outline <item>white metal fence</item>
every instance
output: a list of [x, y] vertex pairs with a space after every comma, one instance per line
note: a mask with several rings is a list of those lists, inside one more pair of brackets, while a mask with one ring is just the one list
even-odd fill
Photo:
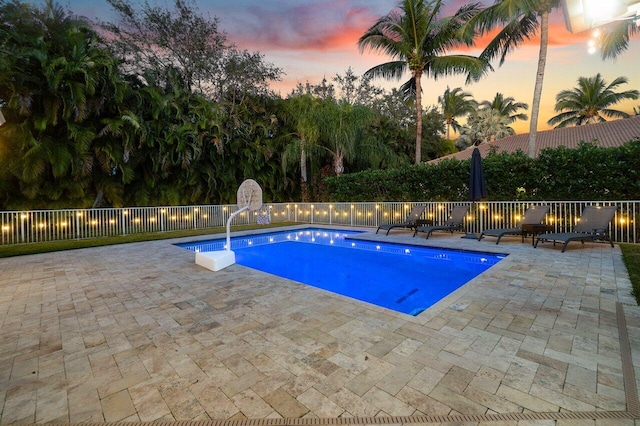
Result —
[[[330, 225], [345, 225], [357, 227], [376, 227], [380, 224], [403, 221], [415, 203], [427, 206], [423, 218], [432, 220], [436, 223], [444, 222], [452, 206], [466, 203], [471, 207], [464, 223], [466, 231], [478, 233], [489, 228], [515, 227], [526, 209], [533, 204], [545, 204], [551, 206], [545, 222], [554, 226], [557, 232], [570, 231], [575, 225], [584, 207], [588, 205], [616, 205], [616, 214], [610, 225], [610, 235], [615, 242], [639, 243], [640, 200], [628, 201], [596, 201], [504, 202], [500, 201], [473, 203], [447, 202], [412, 202], [306, 203], [286, 203], [266, 204], [261, 212], [243, 212], [234, 219], [233, 225], [262, 223], [266, 214], [272, 223], [291, 222]], [[22, 211], [0, 211], [0, 245], [4, 245], [137, 234], [224, 227], [228, 218], [238, 208], [233, 205], [206, 205], [202, 206], [148, 207]]]

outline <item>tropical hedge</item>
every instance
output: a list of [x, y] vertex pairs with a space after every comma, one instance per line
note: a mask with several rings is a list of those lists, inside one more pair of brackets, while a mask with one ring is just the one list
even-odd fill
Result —
[[[616, 148], [606, 148], [598, 146], [597, 142], [582, 142], [576, 150], [563, 147], [543, 150], [537, 159], [532, 159], [520, 151], [515, 153], [491, 152], [483, 160], [483, 169], [487, 184], [488, 195], [487, 200], [510, 200], [521, 199], [544, 200], [628, 200], [640, 198], [640, 137]], [[463, 201], [468, 199], [468, 187], [470, 160], [447, 159], [435, 164], [426, 163], [387, 170], [370, 170], [326, 179], [325, 201]]]

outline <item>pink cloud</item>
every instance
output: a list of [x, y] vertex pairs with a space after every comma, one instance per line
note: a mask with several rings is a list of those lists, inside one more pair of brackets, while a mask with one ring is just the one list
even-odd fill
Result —
[[260, 5], [251, 6], [244, 12], [252, 17], [249, 22], [244, 22], [241, 28], [233, 28], [227, 29], [232, 40], [240, 47], [252, 50], [314, 50], [319, 51], [348, 48], [352, 48], [362, 34], [379, 16], [373, 14], [372, 10], [361, 7], [351, 7], [345, 0], [335, 0], [331, 2], [307, 3], [301, 3], [284, 10], [277, 10], [267, 9]]
[[[245, 7], [242, 14], [232, 13], [221, 15], [221, 27], [229, 33], [229, 39], [239, 47], [263, 53], [268, 60], [283, 68], [285, 74], [281, 82], [273, 84], [273, 89], [286, 93], [299, 82], [319, 83], [323, 77], [330, 79], [337, 73], [343, 74], [348, 67], [352, 67], [356, 74], [361, 74], [373, 66], [392, 60], [388, 56], [367, 52], [360, 54], [357, 48], [357, 40], [379, 17], [391, 10], [398, 2], [384, 4], [362, 3], [358, 0], [330, 0], [326, 2], [314, 0], [314, 3], [294, 2], [288, 6], [286, 0], [274, 8], [262, 3]], [[549, 55], [550, 61], [547, 67], [548, 92], [552, 103], [553, 91], [550, 85], [554, 78], [554, 73], [567, 74], [566, 67], [553, 67], [554, 64], [570, 63], [582, 72], [586, 69], [593, 69], [593, 65], [577, 65], [587, 61], [586, 44], [590, 37], [590, 33], [572, 34], [566, 29], [562, 12], [558, 10], [552, 14], [550, 21]], [[521, 76], [529, 70], [535, 71], [540, 41], [538, 34], [510, 53], [504, 66], [499, 68], [495, 63], [497, 77], [490, 83], [477, 83], [473, 87], [503, 85], [516, 75]], [[477, 56], [495, 34], [495, 32], [478, 39], [475, 46], [460, 52]], [[464, 78], [453, 77], [439, 81], [429, 81], [429, 86], [438, 84], [435, 94], [441, 94], [440, 85], [464, 85]], [[465, 0], [448, 1], [445, 14], [453, 13]], [[377, 81], [376, 84], [397, 87], [399, 82]], [[530, 93], [522, 99], [528, 101]], [[517, 89], [512, 87], [515, 96]], [[481, 96], [490, 97], [491, 93]], [[531, 86], [534, 80], [531, 76]]]
[[[344, 0], [334, 0], [329, 2], [302, 3], [276, 10], [260, 5], [249, 6], [245, 11], [243, 21], [232, 22], [231, 28], [227, 28], [231, 39], [240, 47], [255, 51], [310, 51], [323, 52], [337, 50], [354, 49], [359, 38], [381, 15], [370, 8], [351, 5], [355, 2]], [[562, 13], [557, 9], [551, 17], [549, 46], [562, 46], [585, 43], [589, 34], [572, 34], [566, 30]], [[484, 48], [497, 32], [497, 30], [478, 39], [474, 47], [460, 50], [468, 52], [476, 52]], [[447, 4], [443, 10], [443, 16], [452, 13], [468, 1], [457, 0]], [[525, 41], [521, 47], [540, 46], [539, 34], [529, 40]], [[227, 17], [222, 22], [233, 21], [234, 17]]]

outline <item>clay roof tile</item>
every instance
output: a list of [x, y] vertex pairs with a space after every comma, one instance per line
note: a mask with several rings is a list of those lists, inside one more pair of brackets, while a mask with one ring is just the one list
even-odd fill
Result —
[[[611, 148], [620, 146], [627, 142], [640, 137], [640, 115], [635, 115], [630, 118], [585, 125], [555, 129], [536, 132], [536, 158], [543, 149], [561, 147], [576, 148], [580, 142], [590, 142], [597, 141], [598, 146]], [[506, 137], [499, 140], [478, 146], [481, 154], [484, 158], [493, 147], [499, 152], [516, 152], [520, 150], [527, 153], [529, 133]], [[465, 160], [471, 157], [473, 146], [462, 151], [429, 161], [435, 163], [451, 158]]]

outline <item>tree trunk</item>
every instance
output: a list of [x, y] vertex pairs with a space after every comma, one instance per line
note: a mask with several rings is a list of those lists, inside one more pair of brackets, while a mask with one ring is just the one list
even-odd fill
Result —
[[421, 147], [422, 125], [422, 111], [421, 82], [421, 78], [422, 70], [414, 70], [414, 76], [416, 88], [416, 130], [416, 144], [415, 163], [418, 164], [421, 162]]
[[310, 194], [307, 179], [307, 170], [306, 153], [304, 148], [301, 149], [300, 166], [300, 183], [301, 197], [301, 201], [306, 202], [310, 201]]
[[538, 65], [534, 90], [534, 94], [532, 104], [532, 112], [531, 116], [529, 136], [527, 153], [530, 158], [534, 158], [536, 150], [536, 140], [538, 119], [539, 113], [545, 68], [547, 55], [548, 39], [549, 15], [548, 11], [541, 12], [541, 32], [540, 47]]
[[301, 182], [307, 182], [307, 173], [306, 154], [304, 148], [301, 149], [300, 166], [301, 178]]
[[93, 203], [92, 208], [99, 208], [102, 204], [104, 198], [104, 194], [103, 190], [99, 190]]
[[344, 154], [340, 152], [334, 156], [334, 162], [333, 160], [334, 166], [334, 171], [336, 175], [336, 176], [340, 176], [344, 173], [344, 169], [343, 160]]
[[308, 183], [305, 181], [301, 183], [301, 201], [304, 202], [309, 202], [311, 199], [309, 187]]

